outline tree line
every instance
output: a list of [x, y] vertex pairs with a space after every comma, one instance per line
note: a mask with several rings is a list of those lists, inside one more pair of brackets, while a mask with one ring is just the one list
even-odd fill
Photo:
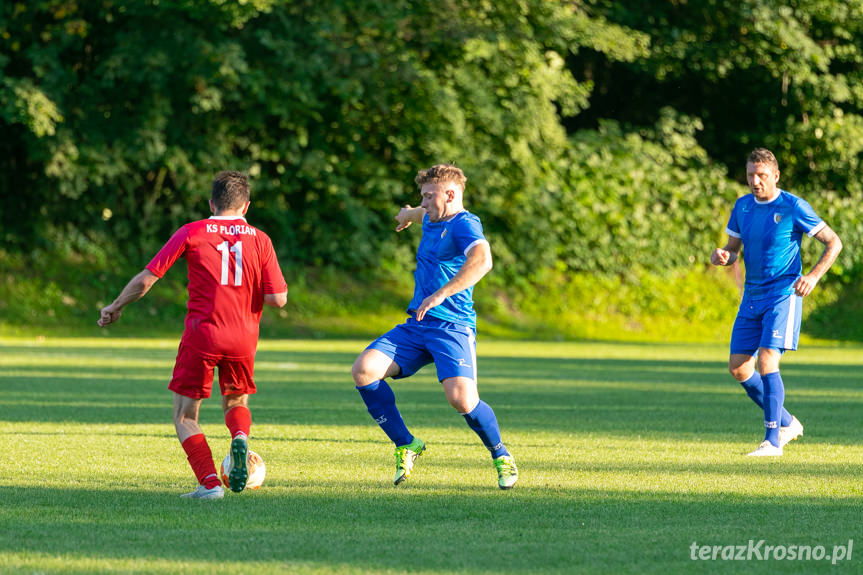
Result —
[[0, 234], [5, 251], [73, 249], [81, 252], [109, 250], [139, 265], [180, 223], [206, 215], [210, 180], [219, 169], [243, 169], [253, 178], [252, 222], [271, 233], [280, 255], [291, 263], [357, 270], [409, 259], [413, 241], [391, 233], [396, 206], [420, 201], [412, 181], [417, 169], [441, 162], [456, 162], [468, 175], [466, 205], [482, 219], [504, 273], [520, 277], [540, 268], [597, 274], [657, 273], [703, 265], [710, 248], [720, 244], [732, 201], [743, 192], [744, 158], [754, 146], [769, 146], [779, 158], [784, 188], [806, 198], [847, 243], [835, 271], [848, 278], [859, 277], [862, 186], [859, 163], [863, 147], [862, 2], [823, 1], [713, 0], [706, 2], [580, 0], [489, 2], [462, 0], [207, 0], [43, 0], [3, 3], [0, 9]]

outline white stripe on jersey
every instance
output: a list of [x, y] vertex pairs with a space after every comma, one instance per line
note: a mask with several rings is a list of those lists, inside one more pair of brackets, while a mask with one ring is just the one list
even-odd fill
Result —
[[471, 249], [477, 245], [483, 243], [488, 244], [487, 240], [483, 238], [476, 240], [467, 246], [463, 252], [465, 256], [467, 256]]
[[808, 237], [813, 237], [825, 227], [826, 227], [826, 222], [822, 221], [814, 227], [808, 233]]

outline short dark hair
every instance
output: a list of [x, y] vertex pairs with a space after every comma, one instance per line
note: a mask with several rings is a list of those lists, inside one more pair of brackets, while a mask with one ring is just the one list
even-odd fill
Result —
[[464, 189], [466, 181], [466, 177], [461, 169], [452, 164], [438, 164], [427, 169], [418, 171], [415, 182], [420, 188], [427, 183], [437, 183], [452, 182]]
[[747, 160], [747, 163], [758, 164], [765, 164], [771, 166], [775, 171], [779, 170], [778, 162], [774, 154], [766, 148], [755, 148], [750, 154]]
[[250, 187], [246, 175], [238, 171], [221, 171], [215, 176], [212, 186], [211, 198], [217, 210], [221, 211], [240, 208], [244, 204], [249, 201], [250, 195]]

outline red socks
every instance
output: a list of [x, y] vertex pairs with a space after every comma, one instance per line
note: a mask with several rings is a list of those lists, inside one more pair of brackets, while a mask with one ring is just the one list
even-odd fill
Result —
[[[182, 444], [182, 446], [187, 455], [189, 463], [199, 483], [210, 489], [222, 483], [217, 473], [211, 450], [203, 433], [188, 437]], [[225, 415], [225, 422], [233, 438], [242, 433], [248, 438], [251, 425], [251, 414], [248, 408], [244, 406], [238, 406], [229, 410]]]
[[187, 458], [199, 483], [210, 489], [221, 484], [214, 463], [211, 450], [205, 438], [204, 434], [197, 434], [187, 438], [181, 445], [187, 454]]
[[251, 420], [251, 414], [248, 408], [244, 406], [237, 406], [230, 409], [225, 415], [225, 423], [230, 432], [232, 439], [242, 432], [247, 438], [250, 434]]

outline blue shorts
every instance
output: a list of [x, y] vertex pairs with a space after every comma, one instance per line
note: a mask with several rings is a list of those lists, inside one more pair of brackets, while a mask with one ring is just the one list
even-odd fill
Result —
[[730, 346], [730, 354], [739, 354], [754, 355], [760, 347], [776, 349], [781, 351], [797, 349], [802, 315], [802, 297], [792, 294], [784, 294], [773, 298], [753, 299], [746, 297], [745, 292], [733, 327]]
[[402, 369], [393, 379], [405, 378], [414, 374], [421, 368], [433, 362], [436, 367], [439, 381], [453, 377], [466, 377], [476, 381], [476, 333], [472, 327], [440, 320], [427, 315], [420, 323], [411, 316], [405, 323], [397, 326], [371, 343], [367, 348], [380, 351], [389, 357]]

